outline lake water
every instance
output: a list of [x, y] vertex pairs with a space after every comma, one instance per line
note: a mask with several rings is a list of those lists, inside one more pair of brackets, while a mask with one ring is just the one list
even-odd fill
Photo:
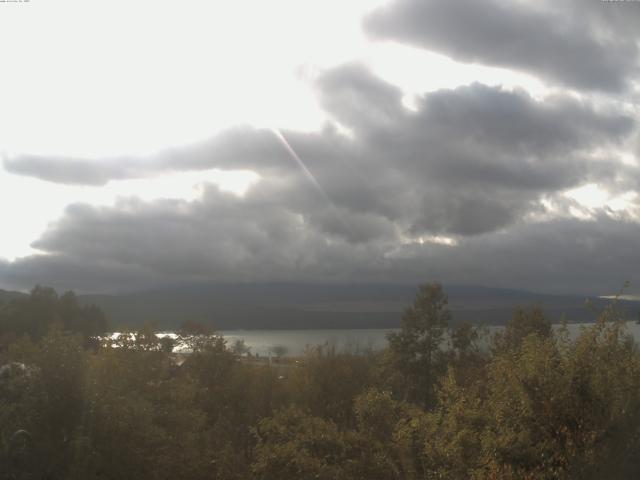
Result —
[[[227, 340], [230, 347], [237, 340], [244, 340], [246, 346], [251, 347], [251, 353], [266, 356], [272, 355], [273, 347], [280, 346], [286, 349], [286, 355], [295, 356], [303, 354], [307, 347], [326, 344], [335, 346], [338, 351], [343, 350], [355, 351], [368, 349], [379, 350], [387, 346], [386, 334], [395, 329], [364, 329], [342, 330], [331, 329], [333, 330], [228, 330], [220, 332]], [[640, 325], [634, 322], [627, 322], [627, 332], [631, 334], [640, 343]], [[582, 328], [591, 324], [569, 324], [568, 329], [571, 337], [574, 338], [578, 336]], [[490, 336], [504, 327], [497, 326], [486, 327], [487, 334]], [[559, 324], [553, 327], [558, 328]]]
[[246, 346], [251, 347], [251, 353], [263, 356], [269, 356], [273, 347], [280, 346], [286, 348], [286, 355], [295, 356], [303, 354], [306, 348], [326, 344], [333, 346], [338, 350], [361, 351], [366, 349], [379, 350], [386, 346], [386, 334], [394, 329], [355, 329], [351, 330], [333, 329], [326, 330], [229, 330], [220, 332], [231, 347], [236, 340], [244, 340]]

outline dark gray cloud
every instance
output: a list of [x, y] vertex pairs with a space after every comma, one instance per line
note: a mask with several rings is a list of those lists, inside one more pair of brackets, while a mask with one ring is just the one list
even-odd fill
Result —
[[[33, 256], [10, 263], [0, 263], [0, 277], [5, 285], [28, 285], [34, 280], [40, 283], [51, 281], [56, 285], [84, 290], [118, 289], [195, 280], [225, 280], [232, 281], [306, 279], [349, 279], [355, 265], [364, 265], [377, 255], [379, 242], [388, 243], [393, 236], [392, 228], [381, 219], [363, 215], [350, 218], [348, 234], [354, 237], [345, 239], [338, 213], [330, 205], [316, 209], [313, 221], [301, 215], [293, 208], [279, 204], [269, 193], [268, 188], [261, 192], [259, 186], [251, 197], [240, 198], [209, 186], [201, 199], [191, 202], [176, 200], [145, 202], [135, 199], [124, 199], [113, 207], [95, 207], [79, 204], [68, 207], [63, 218], [54, 224], [34, 245], [48, 255]], [[357, 241], [376, 236], [380, 242]]]
[[[336, 282], [352, 281], [379, 282], [420, 282], [434, 278], [450, 284], [480, 284], [490, 286], [527, 288], [536, 291], [594, 294], [616, 291], [627, 280], [632, 281], [632, 291], [638, 291], [640, 276], [635, 267], [640, 261], [637, 240], [640, 235], [640, 225], [636, 222], [614, 219], [603, 212], [591, 222], [567, 218], [518, 225], [507, 231], [465, 238], [456, 247], [434, 244], [380, 242], [356, 245], [345, 242], [331, 242], [313, 232], [296, 232], [289, 222], [279, 226], [277, 235], [263, 225], [254, 229], [239, 220], [234, 230], [218, 235], [198, 233], [194, 240], [181, 223], [166, 212], [153, 223], [145, 223], [150, 232], [143, 232], [132, 223], [115, 233], [109, 213], [93, 210], [82, 215], [91, 218], [90, 225], [102, 223], [104, 227], [95, 234], [87, 234], [67, 247], [58, 245], [63, 253], [28, 257], [12, 263], [0, 262], [0, 275], [5, 286], [30, 286], [43, 283], [86, 291], [120, 290], [178, 283], [184, 281], [259, 281], [286, 280]], [[95, 247], [78, 254], [77, 247], [89, 238], [96, 242]], [[172, 233], [164, 222], [180, 224], [179, 230]], [[225, 219], [226, 227], [235, 223]], [[134, 259], [131, 250], [139, 254]]]
[[628, 116], [596, 111], [591, 105], [565, 97], [554, 97], [538, 103], [524, 91], [513, 92], [478, 84], [427, 94], [419, 101], [415, 112], [402, 107], [399, 91], [356, 65], [347, 65], [329, 72], [319, 83], [319, 97], [322, 104], [338, 121], [353, 129], [354, 139], [332, 155], [316, 155], [321, 149], [316, 143], [332, 143], [331, 137], [291, 139], [329, 190], [330, 196], [352, 210], [361, 211], [374, 206], [376, 211], [414, 232], [472, 235], [508, 226], [525, 214], [540, 209], [540, 197], [596, 180], [604, 185], [617, 174], [618, 167], [612, 159], [591, 160], [589, 156], [592, 149], [616, 146], [629, 135], [635, 123]]
[[617, 291], [627, 280], [631, 282], [634, 291], [640, 291], [640, 276], [633, 266], [640, 260], [640, 254], [634, 245], [640, 233], [640, 225], [635, 221], [617, 219], [601, 211], [593, 220], [586, 221], [573, 218], [562, 218], [540, 222], [522, 223], [509, 230], [482, 236], [463, 239], [459, 247], [411, 245], [398, 249], [393, 270], [418, 276], [421, 270], [431, 278], [438, 278], [449, 283], [467, 283], [500, 286], [516, 286], [533, 290], [564, 293], [575, 292], [595, 294]]
[[[562, 192], [593, 181], [606, 188], [631, 188], [627, 180], [637, 173], [637, 167], [624, 166], [604, 152], [617, 150], [634, 133], [634, 119], [564, 95], [537, 101], [523, 91], [512, 91], [478, 84], [426, 94], [418, 100], [415, 111], [403, 108], [401, 92], [357, 64], [348, 64], [324, 73], [316, 84], [318, 99], [330, 116], [353, 133], [347, 137], [331, 126], [314, 133], [283, 131], [284, 137], [302, 159], [313, 181], [297, 166], [273, 132], [248, 128], [228, 130], [201, 144], [169, 150], [151, 158], [111, 158], [95, 173], [88, 162], [17, 157], [6, 165], [12, 170], [55, 181], [101, 184], [114, 179], [153, 175], [159, 172], [216, 168], [256, 170], [262, 178], [241, 197], [207, 186], [201, 198], [192, 201], [123, 199], [110, 208], [73, 204], [33, 245], [48, 254], [0, 264], [0, 277], [5, 285], [27, 286], [38, 281], [90, 291], [199, 280], [420, 281], [429, 277], [449, 282], [536, 288], [543, 284], [551, 290], [613, 289], [638, 275], [631, 268], [638, 260], [634, 246], [640, 226], [604, 211], [589, 223], [573, 219], [531, 220], [532, 216], [550, 218], [544, 199], [568, 204]], [[431, 236], [452, 236], [458, 243], [454, 247], [428, 242]]]
[[374, 38], [400, 41], [443, 53], [459, 61], [516, 69], [577, 89], [617, 92], [625, 90], [638, 71], [640, 7], [632, 2], [610, 2], [575, 0], [545, 1], [465, 0], [452, 1], [430, 0], [396, 0], [372, 12], [364, 21], [365, 30]]
[[[225, 131], [204, 142], [198, 144], [171, 148], [149, 157], [113, 157], [90, 160], [85, 158], [29, 155], [20, 155], [3, 159], [4, 168], [11, 173], [33, 177], [48, 181], [66, 184], [101, 186], [110, 181], [137, 178], [143, 178], [166, 172], [203, 169], [215, 167], [231, 169], [238, 168], [254, 168], [258, 166], [263, 169], [276, 165], [281, 166], [286, 159], [286, 153], [272, 132], [248, 127], [237, 127]], [[242, 159], [240, 164], [236, 159]]]

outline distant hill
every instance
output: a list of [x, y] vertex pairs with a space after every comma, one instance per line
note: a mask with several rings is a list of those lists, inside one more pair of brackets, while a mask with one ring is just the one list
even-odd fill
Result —
[[[116, 295], [82, 295], [79, 300], [86, 304], [94, 303], [103, 309], [114, 326], [134, 326], [153, 321], [159, 328], [171, 329], [188, 319], [212, 325], [215, 329], [309, 329], [360, 328], [391, 328], [399, 326], [402, 310], [412, 302], [416, 291], [416, 286], [350, 284], [344, 285], [321, 285], [283, 283], [239, 284], [195, 285]], [[516, 308], [540, 305], [552, 320], [559, 321], [563, 316], [570, 322], [583, 322], [595, 320], [596, 314], [585, 305], [586, 297], [580, 296], [538, 294], [524, 291], [471, 286], [445, 286], [450, 302], [454, 323], [464, 322], [499, 325], [511, 318]], [[640, 302], [620, 301], [619, 305], [631, 318], [636, 319], [640, 310]], [[592, 297], [594, 307], [602, 308], [608, 300]]]

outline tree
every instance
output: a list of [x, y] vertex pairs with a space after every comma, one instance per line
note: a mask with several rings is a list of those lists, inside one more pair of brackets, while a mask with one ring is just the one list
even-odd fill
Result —
[[26, 334], [34, 340], [38, 340], [46, 335], [52, 325], [57, 324], [65, 331], [81, 334], [86, 345], [90, 339], [107, 331], [108, 323], [104, 314], [97, 306], [93, 305], [84, 306], [80, 304], [76, 295], [69, 291], [60, 296], [52, 288], [36, 286], [27, 297], [14, 299], [0, 309], [0, 333], [6, 334], [12, 333], [18, 336]]
[[94, 355], [89, 355], [89, 367], [82, 426], [74, 443], [76, 453], [70, 475], [63, 477], [72, 480], [113, 480], [125, 478], [150, 479], [187, 478], [197, 480], [214, 477], [214, 469], [210, 462], [212, 457], [210, 447], [203, 433], [205, 429], [205, 415], [197, 406], [196, 399], [199, 389], [188, 376], [175, 375], [170, 356], [160, 350], [149, 347], [152, 343], [141, 345], [132, 341], [129, 348], [104, 348]]
[[392, 372], [400, 375], [395, 380], [395, 388], [403, 390], [407, 399], [421, 404], [426, 407], [431, 407], [434, 401], [433, 387], [439, 376], [443, 373], [445, 364], [441, 347], [451, 315], [448, 309], [448, 300], [440, 283], [429, 283], [419, 287], [413, 305], [406, 309], [402, 317], [401, 328], [399, 332], [392, 332], [387, 336], [389, 344], [385, 362]]
[[282, 345], [275, 345], [271, 347], [270, 347], [269, 351], [275, 355], [278, 360], [280, 359], [288, 353], [288, 349], [286, 346]]
[[548, 338], [552, 336], [552, 331], [551, 322], [546, 318], [542, 309], [538, 306], [534, 306], [527, 310], [520, 308], [516, 310], [513, 317], [507, 324], [503, 332], [497, 333], [494, 338], [494, 349], [497, 351], [503, 351], [513, 349], [519, 347], [524, 339], [531, 334], [535, 334], [543, 338]]
[[250, 355], [251, 351], [251, 347], [247, 346], [244, 339], [236, 339], [231, 348], [232, 352], [237, 355], [240, 356], [246, 355]]
[[[517, 335], [505, 337], [517, 341], [506, 343], [504, 348], [495, 351], [486, 367], [486, 375], [467, 385], [461, 385], [451, 373], [446, 376], [439, 390], [440, 399], [434, 412], [429, 414], [430, 427], [424, 451], [434, 464], [433, 477], [446, 479], [469, 478], [541, 479], [554, 478], [563, 479], [636, 478], [640, 472], [636, 453], [640, 445], [640, 353], [635, 344], [624, 335], [624, 322], [606, 315], [595, 324], [585, 328], [576, 340], [554, 335], [552, 330], [533, 331], [523, 338]], [[529, 323], [519, 321], [515, 325], [523, 326]]]
[[353, 408], [354, 399], [370, 385], [372, 380], [372, 360], [370, 356], [336, 352], [336, 347], [325, 345], [308, 349], [293, 369], [289, 370], [287, 384], [291, 392], [292, 399], [301, 407], [317, 416], [330, 419], [341, 425], [350, 426], [355, 423]]
[[175, 339], [168, 335], [163, 336], [159, 338], [160, 349], [165, 353], [169, 354], [172, 353], [177, 343]]
[[0, 382], [0, 438], [6, 438], [18, 429], [24, 429], [30, 433], [37, 448], [43, 472], [46, 472], [47, 478], [67, 478], [69, 464], [74, 453], [72, 440], [76, 431], [81, 425], [84, 408], [84, 392], [87, 362], [81, 336], [70, 334], [54, 326], [37, 344], [25, 338], [12, 345], [8, 353], [10, 359], [24, 366], [21, 375], [16, 375], [7, 382]]
[[421, 451], [424, 443], [423, 426], [425, 414], [416, 406], [394, 400], [389, 392], [376, 390], [372, 388], [358, 396], [354, 403], [354, 409], [357, 420], [357, 433], [362, 444], [359, 449], [362, 453], [359, 469], [363, 478], [410, 480], [425, 478], [424, 466], [425, 462]]
[[298, 479], [303, 480], [336, 480], [354, 478], [348, 475], [344, 468], [349, 457], [349, 445], [344, 436], [333, 422], [307, 415], [294, 407], [278, 412], [274, 417], [261, 420], [256, 431], [258, 443], [252, 469], [256, 479], [263, 480]]

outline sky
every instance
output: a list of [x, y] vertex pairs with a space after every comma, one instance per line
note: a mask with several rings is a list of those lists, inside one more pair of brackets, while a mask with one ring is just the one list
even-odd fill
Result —
[[33, 0], [0, 4], [0, 288], [26, 290], [39, 283], [82, 292], [117, 292], [199, 282], [421, 283], [425, 281], [514, 288], [551, 293], [609, 294], [630, 280], [629, 293], [640, 293], [640, 2], [606, 2], [587, 0], [307, 0], [161, 1]]

